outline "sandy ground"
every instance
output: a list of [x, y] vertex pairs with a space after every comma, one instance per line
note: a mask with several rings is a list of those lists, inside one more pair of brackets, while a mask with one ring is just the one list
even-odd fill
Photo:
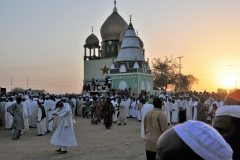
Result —
[[36, 136], [37, 134], [37, 128], [30, 128], [30, 132], [24, 132], [24, 133], [19, 140], [11, 140], [11, 131], [0, 127], [0, 160], [12, 160], [16, 159], [21, 160], [25, 159], [54, 160], [60, 159], [79, 160], [119, 160], [117, 159], [126, 160], [145, 160], [144, 142], [140, 135], [140, 128], [141, 122], [138, 123], [136, 119], [127, 119], [127, 126], [122, 125], [120, 126], [114, 124], [110, 130], [105, 129], [102, 123], [97, 125], [90, 124], [91, 119], [85, 119], [81, 117], [75, 117], [76, 121], [74, 125], [76, 137], [78, 145], [77, 147], [68, 147], [68, 154], [60, 154], [54, 151], [59, 148], [49, 143], [53, 133], [53, 132], [40, 137]]

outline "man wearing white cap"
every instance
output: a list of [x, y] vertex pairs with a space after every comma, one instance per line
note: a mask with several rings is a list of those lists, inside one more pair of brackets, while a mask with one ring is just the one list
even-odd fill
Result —
[[162, 101], [163, 103], [162, 110], [165, 115], [167, 118], [168, 125], [170, 125], [171, 124], [170, 119], [170, 114], [168, 106], [166, 102], [165, 101], [166, 97], [165, 96], [161, 94], [159, 97]]
[[188, 97], [187, 98], [186, 107], [185, 105], [186, 109], [186, 120], [192, 120], [193, 119], [192, 112], [193, 103], [191, 99]]
[[47, 125], [45, 124], [49, 122], [46, 122], [46, 118], [45, 107], [44, 109], [43, 102], [44, 104], [43, 100], [39, 99], [38, 101], [37, 116], [37, 123], [38, 135], [36, 136], [41, 136], [47, 132], [46, 126]]
[[215, 129], [217, 129], [219, 132], [227, 142], [232, 148], [234, 153], [233, 154], [233, 159], [239, 160], [240, 158], [240, 151], [239, 153], [240, 145], [240, 98], [240, 91], [239, 89], [232, 92], [226, 96], [224, 102], [224, 106], [217, 109], [216, 113], [216, 117], [213, 125]]
[[172, 123], [178, 123], [179, 121], [179, 109], [178, 105], [175, 101], [175, 98], [173, 97], [171, 104], [172, 115], [171, 120]]
[[[53, 118], [52, 113], [53, 115], [53, 111], [54, 109], [56, 104], [53, 100], [53, 99], [52, 95], [49, 100], [45, 100], [44, 103], [44, 104], [46, 115], [47, 122]], [[47, 133], [53, 130], [53, 121], [51, 121], [45, 125], [48, 125], [46, 126], [47, 130]]]
[[144, 138], [145, 138], [144, 127], [144, 120], [146, 113], [150, 111], [154, 108], [153, 103], [153, 99], [150, 98], [146, 104], [144, 104], [141, 110], [141, 115], [142, 119], [141, 124], [141, 137]]
[[170, 129], [160, 136], [157, 142], [157, 154], [156, 159], [159, 160], [204, 160], [202, 159], [209, 160], [231, 160], [233, 152], [231, 148], [216, 130], [203, 122], [190, 120], [186, 122], [178, 125]]

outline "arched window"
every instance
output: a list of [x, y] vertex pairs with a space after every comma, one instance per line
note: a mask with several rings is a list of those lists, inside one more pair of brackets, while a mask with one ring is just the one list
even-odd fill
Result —
[[119, 72], [126, 72], [126, 68], [125, 65], [122, 64], [119, 69]]
[[112, 45], [112, 52], [114, 52], [114, 47]]
[[109, 47], [107, 47], [107, 54], [109, 51]]

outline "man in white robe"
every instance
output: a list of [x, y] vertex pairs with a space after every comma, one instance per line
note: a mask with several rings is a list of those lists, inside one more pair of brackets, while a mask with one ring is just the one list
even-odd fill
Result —
[[76, 98], [74, 97], [72, 97], [71, 100], [73, 103], [74, 109], [73, 107], [72, 112], [73, 116], [75, 116], [76, 110]]
[[80, 96], [77, 100], [77, 111], [78, 115], [77, 113], [78, 116], [82, 116], [83, 102], [83, 98], [81, 97]]
[[125, 110], [126, 106], [125, 108], [124, 98], [123, 100], [119, 100], [118, 104], [119, 102], [119, 111], [118, 109], [119, 115], [117, 120], [117, 124], [120, 125], [123, 123], [125, 126], [126, 124], [126, 117], [125, 112], [126, 114]]
[[53, 135], [50, 141], [51, 144], [59, 146], [59, 149], [57, 150], [56, 151], [62, 154], [68, 153], [67, 152], [67, 147], [72, 146], [77, 146], [77, 143], [74, 131], [73, 125], [73, 121], [72, 117], [71, 110], [68, 103], [64, 103], [61, 101], [59, 101], [56, 106], [58, 108], [54, 114], [59, 116], [60, 118], [60, 120], [58, 126]]
[[44, 106], [41, 104], [43, 104], [43, 100], [39, 99], [38, 101], [37, 114], [37, 125], [38, 135], [36, 136], [41, 136], [45, 134], [46, 134], [47, 131], [46, 126], [46, 122], [47, 124], [46, 119], [46, 115]]
[[174, 123], [178, 123], [179, 121], [179, 109], [178, 105], [173, 98], [171, 105], [172, 113], [172, 117], [171, 122]]
[[187, 96], [186, 109], [186, 120], [192, 120], [193, 119], [192, 114], [192, 110], [193, 104], [192, 100], [188, 97]]
[[144, 125], [144, 120], [146, 113], [150, 111], [154, 108], [153, 103], [153, 99], [149, 99], [147, 103], [143, 105], [142, 109], [141, 110], [142, 117], [141, 126], [141, 137], [144, 138], [145, 138]]
[[128, 96], [128, 98], [125, 98], [125, 109], [126, 115], [125, 113], [127, 119], [128, 118], [130, 117], [130, 110], [129, 109], [131, 100]]
[[28, 118], [28, 122], [29, 126], [33, 127], [32, 126], [32, 121], [31, 123], [32, 117], [31, 119], [32, 115], [32, 107], [31, 109], [30, 104], [29, 97], [28, 96], [24, 96], [23, 99], [24, 102], [26, 106], [27, 110]]
[[34, 127], [37, 127], [37, 116], [38, 110], [37, 112], [38, 108], [38, 105], [36, 100], [39, 100], [37, 99], [35, 100], [33, 100], [30, 105], [30, 107], [32, 110], [31, 123], [33, 124], [30, 126]]
[[135, 98], [134, 98], [132, 103], [131, 104], [130, 115], [132, 118], [136, 118], [135, 108], [136, 102]]
[[12, 127], [13, 121], [13, 117], [8, 111], [7, 113], [7, 108], [11, 106], [13, 104], [17, 102], [15, 101], [13, 101], [13, 97], [11, 97], [10, 99], [9, 97], [9, 102], [6, 103], [5, 108], [5, 129], [11, 129]]
[[162, 101], [163, 102], [162, 109], [161, 109], [167, 118], [168, 125], [172, 124], [171, 123], [170, 119], [170, 115], [169, 108], [166, 101], [165, 102], [166, 97], [165, 96], [161, 94], [159, 97]]
[[112, 115], [113, 119], [113, 122], [116, 123], [117, 122], [118, 108], [118, 103], [116, 99], [113, 99], [111, 102], [115, 110], [114, 114]]
[[[45, 100], [44, 103], [44, 105], [47, 119], [46, 117], [46, 120], [47, 122], [53, 118], [53, 111], [55, 107], [55, 103], [56, 104], [53, 100], [53, 98], [52, 96], [49, 100]], [[53, 125], [53, 121], [48, 122], [50, 123], [46, 123], [47, 133], [51, 132], [53, 130], [52, 125]]]
[[21, 132], [22, 135], [24, 131], [29, 131], [29, 119], [28, 121], [29, 118], [27, 108], [25, 103], [23, 101], [22, 104], [22, 111], [24, 123], [24, 128]]
[[197, 120], [197, 107], [199, 99], [196, 97], [192, 98], [194, 99], [193, 104], [194, 111], [193, 109], [194, 112], [193, 113], [193, 120]]

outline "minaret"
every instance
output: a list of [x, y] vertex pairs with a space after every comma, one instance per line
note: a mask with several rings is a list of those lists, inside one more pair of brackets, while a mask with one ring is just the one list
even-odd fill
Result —
[[130, 22], [124, 38], [120, 49], [119, 52], [116, 62], [126, 61], [130, 62], [129, 61], [135, 62], [136, 61], [140, 62], [144, 62], [144, 56], [142, 52], [142, 49], [140, 45], [139, 40], [135, 32], [135, 30], [132, 24], [132, 17], [130, 14]]

